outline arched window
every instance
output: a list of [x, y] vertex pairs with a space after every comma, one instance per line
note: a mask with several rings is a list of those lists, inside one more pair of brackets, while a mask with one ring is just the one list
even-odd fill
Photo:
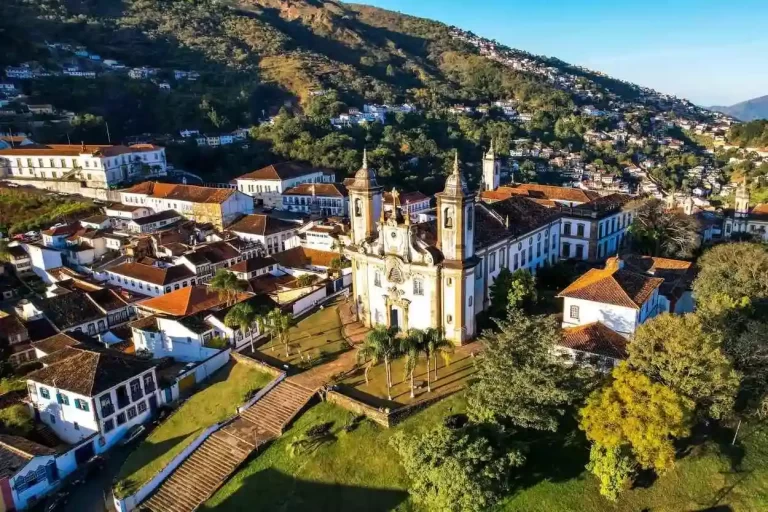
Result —
[[443, 214], [444, 220], [444, 228], [453, 228], [454, 223], [453, 220], [453, 212], [452, 208], [448, 207], [447, 206], [444, 210]]
[[362, 216], [362, 201], [360, 198], [356, 198], [355, 201], [355, 216]]

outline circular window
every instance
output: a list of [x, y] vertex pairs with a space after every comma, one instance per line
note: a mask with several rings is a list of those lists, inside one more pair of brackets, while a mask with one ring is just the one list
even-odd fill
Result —
[[397, 237], [397, 233], [394, 231], [392, 232], [391, 233], [391, 238], [393, 238], [393, 239]]

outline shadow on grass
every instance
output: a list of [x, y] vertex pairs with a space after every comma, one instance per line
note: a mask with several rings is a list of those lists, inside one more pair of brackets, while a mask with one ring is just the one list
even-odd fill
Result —
[[271, 468], [248, 476], [236, 491], [215, 507], [203, 507], [205, 511], [273, 511], [322, 511], [355, 512], [363, 510], [368, 511], [390, 511], [406, 500], [408, 496], [405, 491], [372, 488], [314, 482], [298, 479]]
[[113, 483], [118, 493], [122, 496], [130, 495], [137, 491], [155, 472], [161, 470], [165, 463], [160, 465], [152, 471], [139, 480], [136, 479], [137, 473], [163, 455], [172, 450], [189, 437], [192, 442], [191, 436], [198, 435], [194, 432], [191, 433], [164, 440], [158, 443], [154, 443], [145, 438], [134, 450], [125, 461], [115, 478]]

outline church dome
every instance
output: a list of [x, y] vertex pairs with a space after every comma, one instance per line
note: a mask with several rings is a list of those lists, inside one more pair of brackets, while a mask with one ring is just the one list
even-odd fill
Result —
[[375, 172], [367, 166], [367, 152], [364, 147], [362, 166], [355, 174], [353, 183], [348, 188], [366, 189], [378, 187]]
[[458, 161], [458, 153], [456, 153], [453, 172], [446, 180], [443, 194], [447, 196], [464, 196], [469, 195], [468, 189], [466, 181], [460, 171]]

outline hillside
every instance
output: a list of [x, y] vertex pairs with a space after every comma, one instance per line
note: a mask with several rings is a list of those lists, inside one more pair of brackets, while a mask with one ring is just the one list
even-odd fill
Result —
[[741, 102], [730, 106], [716, 106], [708, 107], [712, 110], [724, 113], [742, 121], [751, 121], [761, 119], [768, 119], [768, 95], [767, 95]]

